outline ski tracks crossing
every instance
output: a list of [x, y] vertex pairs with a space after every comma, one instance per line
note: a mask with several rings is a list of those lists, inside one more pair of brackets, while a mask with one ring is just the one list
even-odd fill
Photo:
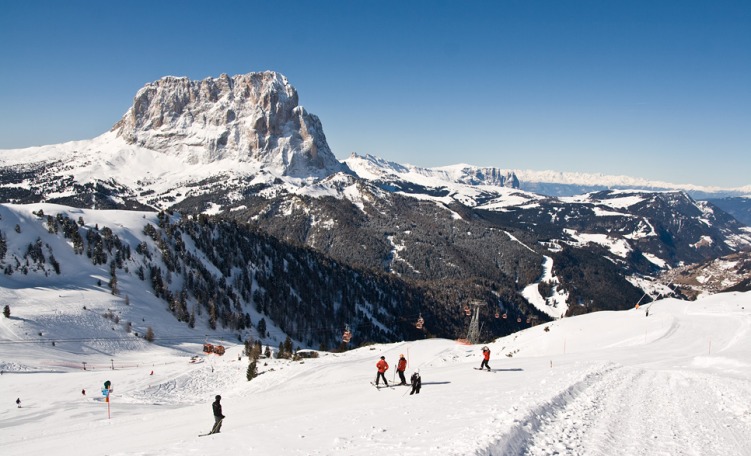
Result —
[[746, 437], [751, 434], [751, 411], [748, 405], [751, 389], [750, 381], [724, 377], [710, 376], [695, 372], [661, 370], [655, 371], [609, 364], [577, 381], [549, 400], [544, 400], [524, 416], [515, 418], [510, 430], [504, 432], [487, 448], [476, 453], [480, 455], [520, 455], [537, 456], [560, 455], [668, 455], [672, 456], [746, 454], [751, 454], [751, 443]]

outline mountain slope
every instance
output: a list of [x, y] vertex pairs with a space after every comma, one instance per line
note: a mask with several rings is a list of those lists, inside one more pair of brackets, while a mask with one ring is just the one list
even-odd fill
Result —
[[[66, 348], [24, 343], [0, 344], [4, 400], [0, 406], [0, 442], [6, 455], [48, 455], [52, 447], [57, 455], [226, 454], [241, 450], [255, 454], [307, 455], [312, 454], [343, 455], [590, 454], [608, 453], [617, 448], [628, 454], [699, 454], [711, 456], [751, 453], [751, 422], [747, 402], [751, 387], [748, 293], [719, 294], [693, 302], [658, 300], [646, 309], [588, 314], [536, 327], [490, 342], [492, 373], [476, 371], [481, 359], [480, 345], [465, 346], [441, 339], [368, 346], [341, 354], [322, 352], [319, 357], [295, 362], [282, 359], [261, 359], [259, 377], [246, 382], [247, 358], [227, 339], [228, 353], [222, 357], [202, 355], [200, 341], [158, 342], [147, 349], [113, 355], [105, 350], [83, 353], [71, 343]], [[409, 395], [406, 386], [377, 390], [370, 384], [380, 355], [393, 364], [401, 352], [409, 359], [408, 374], [418, 370], [423, 378], [420, 395]], [[31, 330], [26, 323], [56, 312], [50, 299], [39, 299], [47, 305], [18, 311], [10, 320], [0, 317], [0, 335], [4, 341], [22, 342]], [[210, 403], [221, 393], [225, 420], [220, 435], [197, 437], [213, 425]], [[106, 379], [114, 388], [109, 408], [99, 393]], [[20, 410], [13, 404], [17, 397], [23, 402]], [[76, 343], [79, 347], [91, 342], [83, 338]], [[67, 332], [66, 338], [86, 336]], [[45, 290], [34, 290], [38, 299]]]
[[[4, 152], [0, 156], [0, 201], [19, 203], [51, 202], [82, 208], [180, 211], [182, 218], [163, 217], [147, 237], [164, 252], [152, 287], [160, 299], [173, 300], [176, 293], [180, 306], [170, 305], [178, 319], [185, 321], [189, 299], [208, 310], [212, 305], [204, 288], [215, 290], [218, 276], [185, 293], [180, 284], [204, 275], [203, 267], [222, 275], [229, 288], [220, 290], [225, 317], [235, 329], [244, 318], [241, 309], [269, 299], [275, 306], [262, 312], [283, 329], [311, 346], [317, 341], [334, 342], [333, 328], [319, 338], [304, 317], [296, 315], [294, 326], [284, 305], [324, 315], [338, 328], [347, 323], [378, 327], [369, 322], [376, 307], [385, 309], [380, 331], [365, 331], [369, 340], [388, 340], [400, 334], [426, 335], [411, 326], [420, 313], [430, 314], [435, 327], [454, 337], [466, 331], [463, 306], [475, 298], [488, 303], [484, 316], [507, 315], [508, 321], [493, 318], [484, 328], [484, 337], [503, 334], [562, 315], [597, 310], [630, 308], [644, 293], [659, 294], [654, 280], [662, 270], [727, 255], [751, 246], [751, 233], [716, 207], [695, 201], [684, 192], [604, 191], [567, 198], [548, 197], [522, 190], [514, 172], [463, 165], [429, 169], [389, 162], [372, 156], [350, 156], [343, 164], [336, 160], [326, 144], [319, 119], [299, 107], [297, 93], [281, 74], [266, 72], [193, 81], [169, 76], [147, 85], [137, 93], [132, 106], [111, 131], [93, 140]], [[270, 271], [262, 288], [272, 294], [257, 297], [248, 264], [264, 263], [262, 257], [233, 253], [233, 249], [251, 249], [244, 240], [268, 237], [266, 254], [278, 268], [285, 254], [293, 255], [299, 276], [288, 278], [296, 284], [286, 289], [280, 281], [285, 268]], [[340, 265], [348, 270], [346, 281], [354, 288], [335, 297], [329, 286]], [[346, 302], [348, 311], [336, 315], [320, 302]], [[185, 244], [200, 245], [202, 256], [183, 258]], [[163, 282], [177, 274], [179, 283], [167, 291]], [[222, 249], [222, 255], [210, 254], [213, 241]], [[242, 265], [227, 267], [225, 255]], [[317, 286], [305, 288], [306, 276]], [[24, 265], [4, 265], [18, 271]]]
[[[107, 318], [92, 317], [105, 332], [135, 341], [131, 330], [143, 336], [154, 315], [167, 312], [173, 320], [162, 328], [152, 327], [159, 334], [179, 332], [190, 333], [199, 338], [206, 334], [239, 340], [256, 339], [279, 343], [289, 336], [299, 345], [309, 347], [338, 347], [344, 327], [351, 324], [354, 334], [352, 344], [425, 336], [413, 326], [422, 305], [429, 307], [423, 292], [395, 278], [359, 270], [337, 263], [313, 251], [284, 244], [262, 233], [246, 229], [231, 221], [211, 219], [205, 216], [184, 218], [163, 213], [79, 209], [47, 204], [0, 206], [0, 288], [12, 294], [36, 288], [59, 289], [62, 302], [97, 296], [106, 307], [92, 308], [66, 307], [60, 311], [71, 326], [80, 315], [107, 314]], [[436, 315], [432, 321], [431, 333], [455, 337], [462, 319]], [[8, 295], [6, 300], [15, 304], [17, 300]], [[426, 308], [426, 316], [435, 314]]]

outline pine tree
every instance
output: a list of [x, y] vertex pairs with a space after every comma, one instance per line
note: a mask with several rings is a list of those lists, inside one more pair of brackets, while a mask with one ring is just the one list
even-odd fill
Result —
[[260, 338], [264, 338], [266, 335], [267, 327], [266, 323], [265, 318], [262, 318], [258, 321], [257, 326], [257, 330], [259, 339]]
[[262, 351], [262, 347], [260, 343], [260, 341], [255, 341], [250, 348], [248, 355], [251, 359], [256, 360], [260, 357]]
[[214, 303], [213, 299], [209, 299], [209, 325], [212, 330], [215, 330], [216, 328], [217, 315], [217, 311], [215, 303]]
[[257, 364], [256, 360], [252, 360], [249, 364], [246, 374], [246, 377], [248, 381], [250, 381], [258, 375], [257, 368]]
[[109, 282], [109, 286], [111, 289], [111, 294], [114, 295], [118, 295], [119, 293], [118, 284], [118, 280], [114, 268], [112, 271], [111, 278]]
[[244, 354], [249, 357], [250, 357], [251, 349], [254, 342], [252, 338], [250, 338], [245, 340], [244, 345]]
[[151, 326], [150, 325], [147, 329], [145, 336], [144, 334], [144, 339], [148, 341], [149, 342], [153, 342], [155, 338], [154, 332]]
[[293, 351], [293, 346], [291, 338], [287, 336], [284, 342], [284, 351], [287, 356], [288, 357], [292, 355]]

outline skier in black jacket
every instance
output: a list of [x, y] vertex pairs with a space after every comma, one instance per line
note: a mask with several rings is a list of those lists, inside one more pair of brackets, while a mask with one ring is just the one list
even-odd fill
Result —
[[412, 388], [410, 395], [415, 394], [419, 394], [421, 387], [421, 378], [418, 372], [414, 372], [410, 379], [411, 380]]
[[212, 405], [213, 413], [215, 419], [215, 423], [213, 428], [211, 434], [215, 433], [219, 433], [222, 423], [222, 421], [225, 417], [222, 412], [222, 407], [220, 402], [221, 398], [221, 395], [216, 395], [215, 400]]

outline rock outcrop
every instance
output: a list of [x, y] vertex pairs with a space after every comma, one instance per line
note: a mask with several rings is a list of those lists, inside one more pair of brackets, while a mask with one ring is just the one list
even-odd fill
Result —
[[321, 178], [346, 169], [335, 157], [329, 148], [319, 119], [298, 105], [298, 94], [283, 75], [268, 71], [234, 76], [223, 75], [198, 81], [186, 78], [166, 77], [145, 86], [136, 94], [132, 106], [118, 123], [111, 130], [129, 143], [167, 154], [178, 156], [190, 163], [209, 163], [219, 160], [257, 161], [283, 175], [304, 178]]

